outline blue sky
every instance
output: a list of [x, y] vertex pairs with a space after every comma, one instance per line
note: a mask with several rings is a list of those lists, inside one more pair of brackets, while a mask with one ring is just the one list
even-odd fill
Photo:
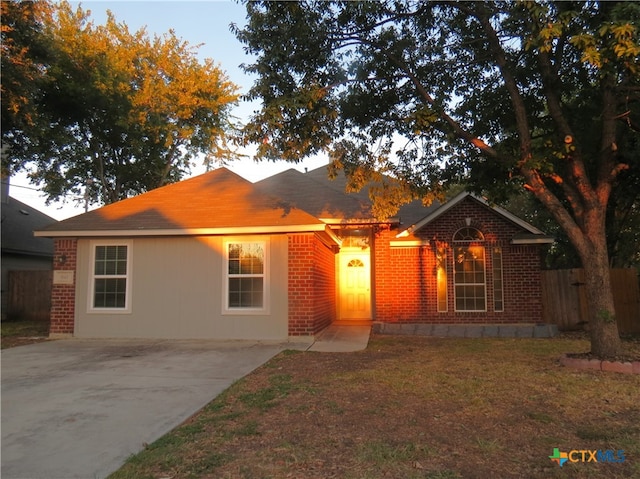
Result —
[[[234, 23], [240, 26], [244, 25], [246, 14], [245, 7], [237, 2], [225, 0], [177, 1], [126, 1], [113, 0], [109, 1], [86, 1], [80, 2], [83, 9], [91, 11], [91, 19], [97, 24], [105, 23], [107, 9], [113, 13], [117, 21], [126, 23], [132, 32], [146, 26], [149, 36], [160, 35], [172, 29], [176, 35], [194, 46], [202, 44], [198, 51], [199, 58], [211, 58], [226, 72], [230, 80], [240, 87], [241, 93], [245, 93], [253, 82], [253, 78], [245, 74], [238, 65], [251, 62], [251, 58], [245, 55], [242, 45], [229, 30], [229, 24]], [[66, 204], [58, 203], [45, 206], [44, 198], [29, 182], [25, 175], [16, 175], [11, 180], [10, 195], [15, 198], [59, 220], [82, 213], [85, 210], [70, 199]], [[289, 168], [296, 168], [302, 170], [307, 166], [310, 170], [327, 162], [322, 158], [315, 158], [299, 164], [282, 163], [255, 163], [251, 158], [230, 164], [230, 169], [253, 182]], [[231, 113], [243, 122], [259, 105], [242, 103]], [[194, 169], [194, 174], [202, 173], [202, 169]], [[79, 2], [71, 2], [75, 7]], [[250, 149], [245, 154], [251, 155]]]

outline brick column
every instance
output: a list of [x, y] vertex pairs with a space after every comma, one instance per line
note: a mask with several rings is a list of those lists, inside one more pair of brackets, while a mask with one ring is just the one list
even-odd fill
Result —
[[[388, 226], [383, 226], [374, 234], [374, 242], [372, 258], [374, 270], [373, 279], [373, 288], [375, 296], [374, 317], [375, 321], [395, 321], [395, 312], [393, 309], [393, 285], [395, 273], [392, 268], [390, 243], [392, 234]], [[400, 277], [402, 277], [403, 272], [400, 272]]]
[[306, 336], [315, 334], [314, 321], [314, 290], [313, 261], [314, 257], [313, 242], [313, 234], [297, 234], [288, 236], [289, 259], [288, 272], [288, 282], [289, 336]]
[[77, 239], [62, 238], [64, 239], [54, 239], [54, 278], [52, 287], [51, 318], [49, 336], [53, 338], [68, 337], [73, 335], [74, 331], [75, 309], [75, 287], [77, 279], [76, 274], [77, 246]]

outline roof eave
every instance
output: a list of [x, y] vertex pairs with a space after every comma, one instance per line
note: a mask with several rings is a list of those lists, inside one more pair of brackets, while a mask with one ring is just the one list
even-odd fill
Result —
[[554, 238], [546, 236], [540, 236], [542, 237], [524, 238], [515, 238], [510, 241], [511, 244], [516, 245], [522, 245], [545, 244], [552, 244], [556, 241]]
[[418, 222], [410, 226], [396, 235], [396, 238], [401, 238], [410, 236], [414, 232], [443, 214], [471, 194], [467, 192], [461, 192], [452, 199], [441, 206]]
[[325, 231], [326, 225], [323, 223], [299, 225], [286, 225], [235, 227], [207, 228], [158, 229], [147, 229], [99, 230], [39, 231], [34, 231], [34, 236], [39, 237], [59, 238], [62, 237], [130, 237], [153, 236], [190, 236], [223, 235], [260, 234], [293, 233]]
[[481, 197], [468, 192], [461, 192], [455, 197], [421, 220], [413, 225], [397, 234], [396, 237], [401, 238], [408, 236], [440, 216], [468, 196], [473, 198], [502, 216], [512, 222], [534, 235], [545, 235], [542, 231], [511, 213], [505, 209], [495, 205], [491, 205], [488, 201]]
[[318, 218], [323, 222], [328, 225], [342, 225], [351, 226], [364, 225], [387, 224], [400, 224], [399, 218], [390, 218], [383, 221], [371, 218], [357, 218], [351, 219], [329, 218]]

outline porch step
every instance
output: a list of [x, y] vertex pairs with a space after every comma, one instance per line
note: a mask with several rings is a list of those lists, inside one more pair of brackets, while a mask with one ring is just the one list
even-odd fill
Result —
[[374, 322], [372, 326], [372, 332], [376, 334], [399, 335], [412, 335], [442, 337], [461, 337], [476, 338], [489, 337], [512, 338], [546, 338], [553, 337], [558, 333], [557, 325], [544, 323], [534, 324], [436, 324], [410, 323], [392, 323]]
[[345, 320], [337, 320], [331, 323], [332, 325], [341, 326], [370, 326], [373, 324], [372, 320], [368, 319], [347, 319]]

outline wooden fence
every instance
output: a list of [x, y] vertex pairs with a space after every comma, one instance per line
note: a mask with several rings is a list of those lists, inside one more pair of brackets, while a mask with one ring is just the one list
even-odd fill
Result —
[[8, 292], [6, 318], [11, 319], [45, 321], [50, 321], [52, 275], [52, 271], [8, 271]]
[[[588, 311], [584, 273], [583, 269], [572, 269], [568, 270], [554, 270], [542, 272], [542, 290], [543, 318], [545, 322], [556, 324], [559, 330], [571, 330], [582, 329], [588, 322]], [[621, 333], [640, 333], [640, 290], [638, 280], [638, 273], [636, 269], [611, 269], [611, 277], [618, 328]]]

